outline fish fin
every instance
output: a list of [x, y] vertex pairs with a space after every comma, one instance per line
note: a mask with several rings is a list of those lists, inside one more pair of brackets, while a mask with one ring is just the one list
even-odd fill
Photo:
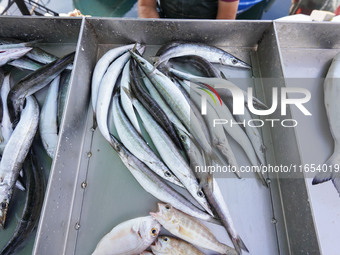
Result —
[[[154, 64], [155, 62], [155, 66], [156, 65], [159, 59], [159, 56], [154, 56], [149, 58], [151, 59]], [[157, 64], [157, 66], [158, 66], [158, 65]]]
[[126, 94], [131, 101], [133, 101], [134, 97], [131, 90], [125, 87], [123, 89]]
[[17, 189], [22, 190], [20, 191], [25, 191], [26, 189], [25, 184], [24, 186], [24, 181], [22, 177], [22, 176], [19, 175], [15, 185]]
[[227, 80], [228, 80], [224, 73], [221, 71], [220, 72], [221, 78]]
[[[329, 171], [329, 167], [326, 172], [318, 172], [315, 176], [312, 182], [313, 185], [325, 182], [330, 180], [333, 179], [332, 173], [333, 172]], [[336, 162], [340, 162], [340, 159], [337, 159], [336, 155], [334, 153], [325, 163], [325, 165], [329, 166], [333, 166], [334, 165], [338, 163]]]
[[[241, 250], [243, 250], [249, 253], [249, 250], [248, 249], [241, 238], [239, 237], [241, 236], [237, 236], [237, 237], [235, 240], [233, 237], [232, 241], [235, 247], [235, 248], [238, 252], [239, 249], [240, 253], [238, 254], [241, 254]], [[237, 249], [236, 249], [236, 245], [239, 248]]]

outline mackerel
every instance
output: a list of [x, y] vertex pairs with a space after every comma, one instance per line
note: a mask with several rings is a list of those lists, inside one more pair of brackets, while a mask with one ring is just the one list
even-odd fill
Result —
[[32, 96], [28, 96], [26, 99], [26, 105], [21, 114], [20, 120], [12, 134], [4, 150], [0, 164], [0, 226], [4, 229], [9, 204], [12, 196], [13, 190], [23, 163], [29, 150], [38, 127], [39, 119], [39, 107], [36, 99]]

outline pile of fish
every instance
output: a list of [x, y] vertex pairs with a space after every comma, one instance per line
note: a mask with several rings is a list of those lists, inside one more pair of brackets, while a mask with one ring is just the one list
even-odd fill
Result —
[[[42, 143], [48, 155], [53, 158], [58, 140], [58, 124], [61, 118], [56, 116], [63, 113], [57, 108], [63, 108], [67, 86], [71, 71], [65, 69], [70, 67], [74, 58], [74, 52], [60, 59], [53, 55], [35, 46], [36, 41], [27, 43], [12, 39], [0, 39], [0, 92], [1, 96], [0, 113], [1, 126], [0, 131], [0, 152], [1, 156], [0, 167], [0, 227], [4, 232], [8, 220], [15, 220], [6, 217], [11, 209], [12, 198], [15, 188], [19, 187], [26, 192], [26, 200], [22, 215], [11, 239], [0, 251], [1, 255], [14, 253], [21, 247], [23, 242], [28, 238], [35, 228], [39, 219], [45, 192], [45, 182], [43, 173], [37, 165], [39, 160], [35, 157], [35, 152], [31, 149], [33, 142], [40, 141], [35, 139], [38, 128]], [[50, 85], [41, 112], [35, 94], [48, 85]], [[12, 84], [14, 80], [18, 80], [13, 76], [24, 76], [20, 80]], [[59, 86], [62, 87], [59, 93]]]
[[[242, 128], [238, 125], [232, 126], [212, 126], [212, 119], [235, 119], [228, 105], [220, 98], [221, 107], [218, 112], [212, 100], [207, 100], [208, 114], [202, 116], [198, 108], [201, 102], [202, 92], [215, 92], [216, 83], [223, 83], [228, 87], [237, 86], [225, 78], [211, 63], [217, 63], [235, 68], [251, 68], [248, 64], [221, 49], [203, 44], [182, 42], [172, 42], [161, 47], [157, 53], [154, 65], [142, 57], [145, 47], [137, 43], [111, 49], [102, 56], [97, 63], [93, 72], [91, 89], [92, 105], [97, 125], [104, 138], [109, 142], [134, 177], [145, 190], [167, 205], [160, 205], [160, 213], [150, 213], [163, 227], [176, 236], [192, 244], [224, 254], [240, 254], [248, 249], [236, 231], [227, 206], [218, 185], [210, 171], [195, 171], [195, 166], [231, 165], [238, 169], [238, 163], [228, 141], [227, 134], [240, 144], [252, 165], [266, 164], [261, 134], [257, 128]], [[116, 234], [114, 230], [104, 237], [93, 254], [139, 254], [142, 250], [142, 246], [137, 246], [120, 245], [110, 236]], [[211, 233], [197, 219], [224, 225], [235, 248], [218, 243]], [[170, 238], [161, 237], [152, 248], [155, 254], [183, 254], [179, 253], [160, 253], [166, 249], [166, 240], [179, 250], [189, 244]], [[173, 68], [175, 63], [184, 61], [188, 65], [197, 69], [204, 77], [196, 76]], [[254, 97], [253, 103], [259, 108], [267, 108], [264, 104]], [[262, 173], [258, 171], [258, 175], [265, 187], [267, 183]], [[245, 114], [236, 121], [252, 117], [247, 109]], [[147, 238], [144, 243], [143, 249], [148, 247], [151, 240]], [[229, 102], [232, 97], [232, 92], [224, 93]], [[112, 116], [114, 127], [109, 124], [110, 115]], [[182, 188], [173, 189], [172, 184]], [[138, 232], [137, 227], [132, 227], [134, 232]], [[189, 197], [184, 195], [185, 190], [189, 193]], [[148, 137], [140, 130], [146, 130]], [[153, 226], [158, 229], [156, 222]], [[244, 96], [248, 92], [243, 91]], [[240, 177], [239, 172], [235, 173]]]
[[317, 184], [322, 183], [326, 181], [332, 180], [333, 183], [340, 196], [340, 171], [336, 171], [339, 167], [340, 161], [340, 150], [339, 146], [340, 136], [340, 118], [339, 120], [340, 112], [339, 96], [340, 94], [340, 52], [334, 58], [328, 71], [324, 83], [324, 102], [332, 136], [334, 140], [334, 151], [332, 155], [325, 163], [327, 167], [327, 171], [320, 172], [315, 176], [313, 180], [313, 184]]

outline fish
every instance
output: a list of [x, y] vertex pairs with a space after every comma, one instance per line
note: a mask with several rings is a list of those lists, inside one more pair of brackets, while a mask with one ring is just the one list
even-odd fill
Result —
[[35, 71], [42, 67], [43, 65], [30, 59], [27, 57], [23, 57], [19, 59], [17, 59], [7, 63], [9, 65], [13, 66], [17, 68], [26, 70]]
[[0, 50], [0, 67], [13, 60], [20, 58], [29, 52], [29, 51], [33, 49], [30, 47], [25, 47], [21, 48], [17, 48], [4, 50]]
[[138, 98], [138, 99], [153, 117], [160, 126], [166, 131], [169, 136], [179, 149], [184, 148], [171, 122], [168, 117], [163, 110], [147, 91], [144, 90], [143, 87], [141, 76], [137, 71], [137, 67], [135, 61], [131, 61], [130, 64], [131, 86], [131, 90]]
[[58, 75], [51, 83], [41, 110], [39, 125], [40, 136], [42, 141], [43, 146], [49, 157], [53, 159], [57, 148], [58, 138], [59, 140], [57, 124], [58, 95], [60, 79], [60, 75]]
[[[96, 111], [97, 99], [98, 97], [99, 87], [103, 78], [105, 73], [112, 62], [113, 61], [125, 53], [130, 49], [131, 49], [136, 45], [134, 44], [128, 44], [130, 45], [126, 45], [119, 47], [114, 48], [105, 53], [97, 62], [92, 75], [91, 89], [91, 93], [92, 107], [94, 112]], [[140, 52], [141, 50], [141, 45], [137, 44], [136, 47]]]
[[324, 172], [322, 171], [316, 174], [312, 182], [313, 185], [325, 182], [331, 180], [336, 189], [340, 197], [340, 171], [336, 171], [336, 166], [340, 166], [340, 145], [339, 147], [340, 139], [340, 106], [339, 102], [340, 90], [340, 53], [338, 53], [333, 59], [326, 76], [324, 82], [323, 86], [324, 90], [324, 102], [327, 116], [331, 133], [334, 140], [334, 144], [333, 153], [330, 157], [325, 163], [327, 166], [327, 171]]
[[38, 127], [39, 119], [39, 107], [36, 99], [32, 96], [28, 96], [26, 99], [26, 104], [21, 113], [20, 119], [9, 140], [4, 150], [0, 164], [0, 227], [4, 229], [9, 204], [13, 193], [13, 189], [24, 161], [29, 151]]
[[13, 234], [11, 238], [7, 243], [2, 249], [0, 253], [2, 255], [16, 254], [22, 248], [24, 243], [27, 239], [31, 237], [38, 223], [44, 199], [45, 189], [45, 182], [42, 171], [37, 166], [36, 159], [33, 151], [28, 154], [23, 166], [25, 179], [26, 179], [25, 183], [26, 195], [25, 203], [22, 215]]
[[155, 64], [155, 68], [161, 64], [166, 63], [172, 58], [191, 55], [197, 55], [203, 57], [212, 63], [218, 63], [229, 66], [234, 67], [249, 69], [252, 67], [245, 62], [241, 60], [229, 53], [219, 48], [200, 43], [181, 43], [177, 45], [172, 47], [171, 47], [164, 51], [159, 57]]
[[149, 251], [145, 251], [139, 254], [142, 255], [153, 255], [155, 254]]
[[117, 95], [113, 97], [112, 107], [113, 118], [116, 129], [121, 141], [128, 150], [135, 156], [144, 163], [152, 170], [162, 178], [183, 188], [183, 186], [178, 179], [150, 148], [147, 144], [139, 134], [134, 128], [125, 115], [119, 103], [118, 97]]
[[203, 255], [205, 254], [190, 244], [186, 242], [172, 237], [166, 236], [159, 236], [155, 244], [151, 245], [152, 252], [156, 255]]
[[115, 136], [111, 135], [112, 140], [110, 144], [117, 153], [121, 159], [124, 164], [137, 181], [143, 188], [147, 192], [161, 201], [171, 204], [174, 207], [192, 216], [205, 221], [211, 222], [215, 224], [220, 224], [220, 222], [215, 219], [210, 215], [208, 213], [204, 212], [191, 203], [190, 201], [181, 194], [166, 183], [152, 171], [147, 166], [128, 151], [123, 144], [120, 143]]
[[1, 123], [1, 132], [3, 136], [3, 141], [0, 145], [1, 149], [0, 147], [1, 152], [2, 152], [10, 137], [13, 132], [12, 123], [11, 123], [7, 105], [7, 100], [8, 94], [10, 90], [10, 74], [9, 74], [5, 76], [3, 83], [0, 90], [1, 100], [3, 103], [3, 115]]
[[219, 242], [210, 230], [198, 220], [176, 209], [170, 205], [162, 203], [158, 203], [158, 212], [150, 212], [150, 215], [155, 219], [168, 231], [175, 236], [184, 240], [192, 244], [202, 248], [217, 252], [221, 254], [233, 255], [237, 255], [236, 250], [229, 246]]
[[60, 83], [59, 87], [58, 101], [57, 105], [58, 105], [57, 115], [58, 131], [61, 124], [61, 123], [63, 115], [66, 102], [66, 99], [69, 86], [71, 77], [71, 71], [69, 70], [64, 70], [60, 75]]
[[158, 91], [163, 97], [166, 102], [181, 121], [184, 125], [199, 143], [204, 150], [208, 153], [212, 150], [208, 137], [206, 137], [204, 132], [203, 132], [201, 124], [194, 113], [192, 113], [190, 106], [187, 100], [183, 94], [169, 78], [162, 73], [156, 69], [147, 61], [136, 53], [130, 51], [131, 55], [137, 62], [154, 85]]
[[123, 70], [121, 78], [120, 89], [120, 95], [122, 107], [124, 110], [131, 123], [139, 134], [141, 134], [141, 131], [137, 117], [132, 104], [130, 100], [126, 94], [125, 93], [124, 88], [130, 90], [130, 82], [131, 84], [130, 75], [130, 59], [126, 64]]
[[96, 110], [95, 110], [98, 127], [101, 133], [106, 140], [110, 142], [111, 138], [108, 126], [108, 116], [112, 95], [117, 82], [117, 80], [124, 66], [130, 58], [130, 53], [126, 52], [111, 64], [107, 70], [101, 82], [99, 87], [96, 107]]
[[95, 249], [92, 255], [137, 255], [144, 251], [148, 247], [152, 244], [157, 237], [161, 229], [160, 224], [150, 216], [146, 216], [129, 220], [121, 223], [116, 226], [107, 234], [100, 240]]
[[199, 187], [197, 180], [194, 174], [184, 158], [181, 153], [177, 150], [175, 145], [167, 134], [158, 124], [152, 117], [148, 112], [137, 99], [133, 97], [129, 91], [126, 91], [127, 95], [131, 98], [133, 104], [142, 120], [144, 126], [164, 162], [175, 175], [192, 196], [207, 212], [213, 216], [211, 209], [203, 193]]
[[8, 95], [7, 103], [8, 105], [8, 109], [10, 114], [11, 122], [15, 125], [18, 119], [19, 112], [22, 108], [24, 101], [25, 97], [33, 94], [44, 87], [48, 84], [57, 76], [72, 62], [73, 62], [75, 53], [73, 52], [60, 59], [56, 60], [48, 64], [26, 76], [16, 83], [11, 89]]

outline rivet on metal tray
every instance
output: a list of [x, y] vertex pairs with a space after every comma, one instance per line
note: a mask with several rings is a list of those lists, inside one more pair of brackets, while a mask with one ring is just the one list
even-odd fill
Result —
[[277, 220], [274, 218], [273, 217], [271, 221], [273, 224], [277, 224]]
[[81, 188], [85, 189], [87, 187], [87, 183], [85, 181], [81, 183]]
[[92, 157], [92, 152], [88, 152], [87, 155], [88, 158]]
[[75, 225], [75, 229], [78, 230], [80, 229], [80, 224], [77, 222]]
[[270, 178], [266, 178], [266, 181], [268, 185], [269, 187], [271, 183], [271, 179]]

